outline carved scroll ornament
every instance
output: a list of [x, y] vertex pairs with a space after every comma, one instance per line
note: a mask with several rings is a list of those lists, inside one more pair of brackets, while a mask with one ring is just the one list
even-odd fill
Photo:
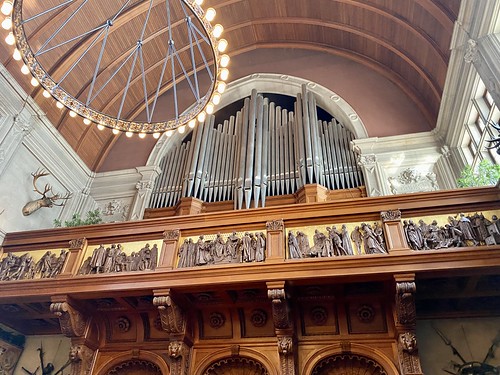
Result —
[[266, 227], [268, 231], [272, 231], [283, 230], [284, 228], [284, 223], [283, 219], [278, 219], [280, 220], [274, 220], [266, 222]]
[[68, 337], [80, 337], [84, 335], [87, 323], [87, 319], [83, 316], [84, 315], [66, 302], [58, 302], [50, 304], [50, 311], [56, 315], [59, 318], [61, 330], [64, 335]]
[[186, 322], [185, 315], [181, 308], [172, 300], [171, 296], [167, 295], [168, 296], [162, 296], [154, 297], [153, 304], [158, 307], [158, 310], [160, 314], [161, 322], [163, 330], [170, 334], [184, 334], [185, 332]]
[[396, 304], [398, 323], [405, 325], [416, 325], [416, 315], [414, 295], [416, 291], [416, 286], [415, 282], [398, 282], [396, 285]]
[[269, 289], [268, 292], [268, 296], [272, 303], [272, 310], [275, 329], [287, 329], [292, 328], [292, 323], [289, 314], [289, 308], [284, 289]]

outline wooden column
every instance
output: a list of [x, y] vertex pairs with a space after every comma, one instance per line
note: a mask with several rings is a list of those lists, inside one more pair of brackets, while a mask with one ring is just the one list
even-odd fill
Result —
[[84, 259], [85, 252], [87, 248], [87, 242], [86, 238], [80, 238], [69, 241], [69, 247], [67, 255], [66, 260], [61, 273], [56, 277], [61, 278], [68, 278], [73, 276], [77, 274], [82, 263], [83, 263]]
[[383, 228], [387, 245], [387, 249], [389, 253], [394, 253], [394, 252], [411, 250], [408, 245], [401, 221], [401, 211], [399, 210], [381, 211], [381, 219], [383, 223]]
[[282, 261], [285, 259], [284, 231], [284, 221], [281, 219], [266, 222], [267, 236], [266, 244], [267, 254], [267, 261], [277, 260]]
[[157, 269], [162, 270], [167, 270], [175, 268], [177, 261], [178, 256], [177, 255], [178, 241], [180, 237], [180, 230], [175, 229], [173, 230], [168, 230], [164, 231], [163, 236], [163, 244]]
[[415, 278], [415, 274], [396, 274], [394, 277], [396, 284], [395, 309], [396, 307], [395, 322], [397, 336], [398, 356], [399, 364], [401, 375], [423, 375], [421, 368], [415, 331], [416, 331], [416, 319], [415, 296], [416, 289]]

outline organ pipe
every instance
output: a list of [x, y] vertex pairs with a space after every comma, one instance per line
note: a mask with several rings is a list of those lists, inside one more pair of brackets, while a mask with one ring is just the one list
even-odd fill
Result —
[[283, 108], [253, 90], [250, 97], [244, 99], [243, 107], [232, 116], [217, 125], [215, 115], [208, 115], [203, 123], [193, 130], [191, 139], [171, 148], [162, 159], [159, 166], [162, 172], [153, 191], [149, 207], [154, 208], [175, 206], [183, 197], [194, 197], [207, 202], [213, 202], [233, 200], [235, 209], [265, 206], [267, 196], [292, 194], [306, 184], [317, 183], [331, 190], [354, 188], [363, 185], [363, 178], [355, 157], [349, 146], [355, 136], [334, 118], [329, 121], [318, 119], [316, 97], [303, 86], [295, 101], [293, 110]]

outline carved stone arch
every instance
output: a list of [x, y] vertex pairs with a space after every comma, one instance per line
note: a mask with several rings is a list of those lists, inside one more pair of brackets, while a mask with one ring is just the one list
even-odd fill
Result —
[[[301, 374], [316, 375], [345, 375], [358, 374], [358, 372], [318, 372], [319, 370], [326, 371], [328, 363], [335, 363], [335, 361], [322, 363], [328, 359], [334, 360], [338, 358], [336, 364], [340, 364], [343, 356], [353, 356], [352, 363], [354, 367], [357, 360], [353, 357], [361, 358], [360, 367], [365, 363], [370, 364], [374, 364], [374, 372], [366, 372], [366, 375], [401, 375], [396, 366], [394, 360], [388, 357], [383, 353], [375, 348], [360, 344], [348, 342], [343, 342], [328, 346], [313, 352], [304, 360], [304, 366], [300, 372]], [[378, 367], [384, 372], [376, 372]], [[353, 368], [360, 371], [363, 367]], [[345, 364], [349, 363], [349, 359], [345, 359]], [[365, 372], [360, 372], [364, 374]]]
[[259, 362], [247, 357], [237, 356], [227, 357], [219, 360], [213, 363], [207, 368], [203, 371], [203, 375], [269, 375], [269, 373], [265, 367]]
[[[277, 351], [275, 361], [274, 361], [263, 353], [250, 349], [241, 347], [235, 344], [233, 347], [228, 347], [224, 349], [210, 353], [197, 364], [196, 369], [192, 369], [191, 375], [205, 375], [234, 374], [231, 372], [212, 372], [207, 373], [208, 370], [214, 365], [218, 363], [224, 363], [224, 361], [229, 360], [233, 358], [238, 359], [242, 359], [247, 362], [259, 364], [265, 371], [261, 374], [272, 375], [279, 375], [280, 372], [276, 365], [279, 361]], [[234, 373], [236, 375], [241, 373]]]
[[[96, 375], [170, 375], [170, 370], [165, 360], [158, 354], [152, 352], [140, 350], [140, 352], [132, 351], [114, 356], [110, 359], [104, 362], [100, 362], [98, 357], [96, 367], [92, 373]], [[140, 371], [141, 367], [144, 371]]]
[[[329, 113], [351, 131], [356, 139], [368, 138], [368, 134], [364, 125], [360, 117], [348, 103], [340, 96], [326, 87], [302, 78], [286, 75], [271, 73], [256, 73], [239, 79], [228, 84], [220, 103], [216, 109], [220, 109], [243, 98], [248, 97], [253, 89], [262, 92], [287, 95], [294, 97], [301, 92], [301, 86], [306, 85], [308, 90], [316, 95], [316, 101], [318, 105]], [[162, 158], [169, 150], [180, 142], [186, 135], [175, 131], [172, 136], [168, 137], [164, 133], [152, 151], [149, 157], [146, 165], [150, 166], [154, 165], [158, 166]]]

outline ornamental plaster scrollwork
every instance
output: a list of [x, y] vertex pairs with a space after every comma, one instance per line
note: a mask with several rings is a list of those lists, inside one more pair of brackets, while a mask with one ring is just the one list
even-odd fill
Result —
[[479, 57], [477, 41], [473, 40], [474, 39], [470, 39], [467, 41], [467, 45], [464, 57], [464, 61], [467, 63], [476, 63], [479, 61]]
[[122, 221], [126, 220], [129, 214], [130, 208], [130, 204], [126, 204], [123, 200], [114, 199], [104, 203], [100, 205], [100, 210], [105, 222], [116, 221]]
[[172, 299], [170, 295], [154, 297], [153, 301], [153, 305], [157, 306], [160, 316], [162, 326], [163, 330], [170, 334], [183, 335], [185, 334], [186, 324], [185, 314], [181, 309]]
[[80, 337], [84, 335], [87, 324], [87, 319], [82, 313], [72, 306], [67, 302], [55, 302], [50, 305], [50, 311], [56, 315], [59, 319], [61, 330], [64, 335], [68, 337]]
[[407, 168], [401, 172], [397, 177], [389, 177], [388, 180], [392, 194], [401, 194], [417, 192], [423, 192], [440, 190], [437, 181], [436, 176], [433, 172], [429, 172], [423, 175], [413, 168]]

